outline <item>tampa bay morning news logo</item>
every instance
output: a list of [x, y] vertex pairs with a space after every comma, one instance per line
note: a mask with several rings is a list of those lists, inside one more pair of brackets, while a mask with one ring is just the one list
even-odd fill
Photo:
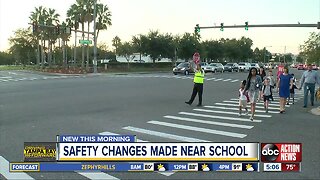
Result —
[[302, 144], [300, 143], [262, 143], [261, 146], [261, 161], [264, 162], [301, 162], [302, 156]]

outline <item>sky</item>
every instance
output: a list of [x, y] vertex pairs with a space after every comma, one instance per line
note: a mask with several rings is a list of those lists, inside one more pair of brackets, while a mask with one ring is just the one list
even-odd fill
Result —
[[[97, 0], [108, 6], [112, 14], [112, 25], [107, 31], [99, 32], [98, 44], [104, 43], [108, 45], [109, 49], [113, 49], [112, 44], [112, 40], [115, 36], [119, 36], [122, 42], [131, 40], [133, 35], [146, 34], [151, 30], [157, 30], [161, 33], [171, 33], [174, 35], [181, 35], [186, 32], [193, 33], [195, 25], [206, 26], [220, 25], [221, 22], [225, 25], [243, 25], [247, 21], [251, 24], [294, 24], [299, 22], [302, 24], [316, 24], [320, 19], [320, 0]], [[256, 47], [261, 48], [265, 47], [273, 53], [286, 53], [290, 52], [296, 54], [299, 52], [299, 45], [303, 44], [308, 38], [311, 32], [320, 32], [315, 28], [251, 28], [247, 31], [241, 28], [226, 29], [226, 27], [223, 32], [218, 29], [201, 29], [200, 33], [203, 40], [217, 40], [221, 38], [238, 39], [244, 36], [252, 39], [254, 44], [252, 48]], [[15, 30], [19, 28], [27, 28], [30, 21], [29, 17], [32, 11], [37, 7], [42, 6], [55, 9], [60, 15], [60, 21], [65, 20], [67, 10], [77, 0], [0, 0], [0, 52], [9, 48], [8, 38], [13, 35]]]

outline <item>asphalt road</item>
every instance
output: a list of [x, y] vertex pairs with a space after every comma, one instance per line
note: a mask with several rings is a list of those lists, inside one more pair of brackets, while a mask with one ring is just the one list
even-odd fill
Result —
[[[174, 76], [170, 73], [138, 74], [108, 74], [77, 76], [62, 76], [37, 74], [21, 71], [0, 71], [0, 173], [4, 179], [18, 178], [20, 174], [9, 173], [4, 170], [7, 162], [23, 162], [23, 142], [54, 142], [57, 134], [95, 134], [104, 133], [127, 134], [136, 134], [139, 139], [152, 142], [183, 142], [182, 137], [194, 138], [205, 141], [216, 142], [293, 142], [303, 143], [302, 172], [298, 173], [236, 173], [232, 172], [192, 173], [122, 173], [116, 172], [92, 174], [88, 173], [22, 173], [20, 177], [39, 179], [100, 179], [104, 178], [133, 179], [218, 179], [255, 179], [259, 178], [268, 179], [319, 179], [320, 159], [320, 129], [320, 118], [309, 113], [310, 108], [302, 108], [301, 92], [297, 92], [297, 102], [286, 109], [286, 114], [279, 114], [277, 103], [272, 103], [270, 113], [258, 112], [255, 121], [251, 122], [248, 116], [238, 117], [237, 112], [231, 108], [237, 108], [238, 89], [241, 80], [246, 79], [247, 73], [227, 73], [207, 74], [204, 87], [203, 107], [196, 107], [197, 98], [193, 105], [189, 106], [184, 103], [190, 97], [193, 85], [191, 76]], [[208, 124], [208, 121], [242, 125], [245, 127], [254, 126], [250, 129], [237, 127], [233, 125], [224, 126], [216, 124]], [[298, 79], [303, 71], [292, 70]], [[194, 120], [205, 120], [205, 123], [194, 122]], [[212, 130], [221, 131], [221, 134], [217, 134]], [[320, 102], [316, 102], [315, 106], [319, 106]], [[230, 117], [228, 121], [224, 117]]]

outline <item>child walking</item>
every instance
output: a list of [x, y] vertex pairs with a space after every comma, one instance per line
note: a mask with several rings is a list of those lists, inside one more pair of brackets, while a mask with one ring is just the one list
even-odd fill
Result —
[[276, 87], [276, 83], [275, 79], [273, 75], [272, 69], [270, 69], [268, 73], [268, 76], [265, 77], [270, 79], [271, 93], [271, 100], [274, 101], [274, 99], [272, 95], [272, 90]]
[[294, 74], [291, 74], [293, 81], [293, 85], [291, 89], [290, 90], [290, 95], [288, 99], [287, 105], [289, 105], [290, 98], [292, 98], [292, 102], [293, 100], [292, 104], [294, 104], [295, 89], [297, 89], [296, 82], [296, 77], [295, 79]]
[[272, 99], [272, 88], [270, 83], [270, 79], [268, 78], [266, 78], [264, 82], [263, 88], [262, 89], [264, 104], [264, 108], [266, 112], [267, 114], [268, 112], [268, 108], [270, 99]]
[[245, 110], [245, 115], [248, 115], [248, 111], [247, 106], [248, 96], [244, 93], [245, 91], [246, 80], [243, 80], [241, 84], [240, 83], [239, 96], [239, 116], [241, 116], [242, 112], [242, 106]]

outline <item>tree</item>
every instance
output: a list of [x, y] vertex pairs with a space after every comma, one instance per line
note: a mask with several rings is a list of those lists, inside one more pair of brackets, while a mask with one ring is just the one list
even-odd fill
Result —
[[[178, 52], [178, 56], [182, 58], [186, 61], [190, 60], [195, 52], [200, 50], [200, 44], [197, 38], [193, 36], [189, 33], [185, 33], [182, 37], [179, 42]], [[202, 54], [201, 51], [200, 54]]]
[[102, 30], [107, 30], [109, 26], [113, 25], [112, 24], [111, 20], [111, 16], [112, 16], [110, 11], [107, 5], [99, 4], [97, 4], [97, 18], [96, 25], [97, 33], [97, 37], [98, 39], [99, 32]]
[[[37, 30], [36, 32], [33, 32], [35, 36], [37, 39], [37, 65], [39, 66], [41, 61], [41, 63], [42, 65], [44, 60], [43, 57], [44, 52], [43, 49], [43, 42], [42, 40], [44, 36], [43, 29], [44, 28], [38, 25], [44, 25], [45, 23], [47, 11], [43, 6], [39, 6], [38, 9], [36, 6], [35, 9], [31, 14], [29, 17], [31, 23], [35, 25]], [[38, 42], [40, 41], [41, 43]]]
[[74, 60], [73, 60], [75, 65], [77, 64], [77, 60], [76, 62], [77, 56], [77, 31], [79, 27], [80, 17], [78, 13], [81, 10], [77, 9], [79, 8], [76, 4], [72, 4], [70, 8], [67, 11], [67, 23], [68, 27], [74, 28], [75, 29], [74, 34], [75, 38], [74, 49]]
[[320, 64], [320, 33], [318, 32], [319, 33], [312, 32], [309, 37], [307, 41], [305, 41], [303, 45], [300, 46], [300, 48], [302, 51], [302, 55], [304, 55], [306, 57], [307, 61], [307, 63], [314, 64]]
[[27, 29], [19, 29], [14, 32], [14, 36], [9, 38], [10, 47], [9, 50], [10, 54], [12, 54], [14, 59], [15, 63], [20, 63], [24, 65], [30, 64], [31, 63], [35, 63], [34, 60], [36, 59], [35, 55], [37, 54], [31, 52], [33, 52], [35, 48], [36, 50], [37, 43], [37, 39], [36, 37], [32, 35], [31, 29]]
[[112, 40], [112, 46], [116, 47], [115, 48], [115, 54], [117, 54], [117, 50], [118, 48], [121, 44], [121, 39], [117, 36], [115, 36]]
[[14, 63], [14, 59], [13, 54], [6, 52], [1, 52], [0, 50], [0, 65], [13, 65]]
[[45, 40], [49, 41], [48, 42], [48, 63], [50, 67], [52, 63], [52, 45], [55, 44], [55, 43], [58, 38], [59, 34], [58, 35], [55, 31], [55, 27], [52, 27], [59, 25], [59, 16], [61, 16], [57, 13], [56, 13], [55, 9], [53, 9], [49, 8], [47, 12], [45, 24], [51, 27], [47, 27], [45, 33]]
[[118, 50], [119, 55], [124, 56], [126, 59], [128, 64], [126, 65], [128, 65], [128, 69], [129, 69], [130, 63], [129, 64], [130, 60], [134, 59], [134, 56], [131, 55], [134, 53], [134, 48], [132, 44], [128, 42], [126, 42], [124, 43], [119, 45]]

